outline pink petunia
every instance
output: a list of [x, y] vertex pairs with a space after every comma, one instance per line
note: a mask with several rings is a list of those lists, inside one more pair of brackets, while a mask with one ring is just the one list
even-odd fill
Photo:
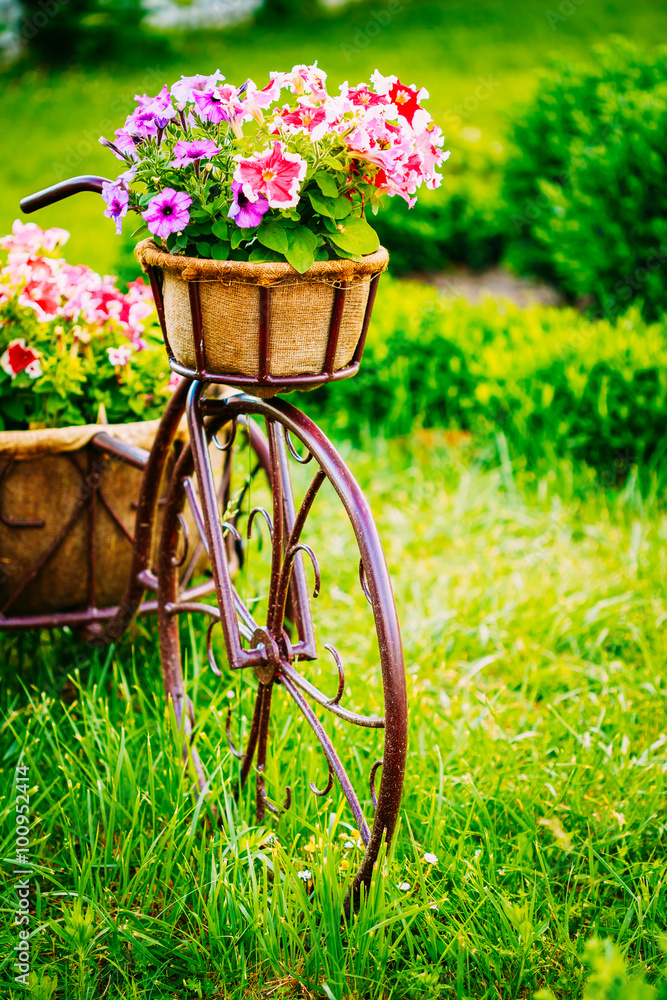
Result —
[[196, 110], [202, 119], [213, 124], [219, 124], [224, 121], [228, 122], [234, 126], [238, 126], [244, 117], [244, 108], [239, 96], [237, 88], [227, 84], [219, 85], [214, 91], [194, 94]]
[[13, 380], [20, 372], [25, 371], [30, 378], [35, 379], [41, 377], [42, 373], [40, 362], [41, 354], [30, 347], [26, 346], [25, 340], [21, 338], [12, 341], [0, 359], [0, 365], [6, 373], [10, 375]]
[[329, 125], [325, 109], [305, 102], [300, 102], [296, 109], [280, 113], [274, 120], [275, 124], [281, 125], [288, 133], [297, 132], [305, 132], [309, 133], [313, 141], [319, 141], [327, 131]]
[[261, 195], [265, 196], [270, 207], [283, 209], [296, 206], [299, 200], [299, 186], [305, 175], [307, 168], [307, 163], [299, 154], [287, 152], [283, 144], [277, 140], [261, 153], [256, 153], [247, 158], [240, 155], [236, 156], [237, 165], [233, 179], [240, 182], [246, 198], [251, 202], [255, 202]]
[[0, 247], [11, 252], [37, 254], [42, 249], [51, 252], [58, 246], [64, 245], [69, 238], [69, 231], [55, 227], [44, 231], [33, 222], [23, 223], [19, 220], [15, 220], [12, 227], [12, 235], [5, 236], [0, 239]]
[[201, 159], [210, 159], [215, 155], [221, 152], [220, 148], [211, 140], [204, 140], [190, 141], [180, 140], [175, 143], [174, 152], [175, 158], [170, 165], [177, 168], [185, 166]]
[[149, 231], [163, 239], [174, 232], [178, 232], [187, 226], [190, 220], [188, 209], [192, 203], [192, 198], [183, 192], [178, 192], [170, 188], [166, 188], [150, 201], [147, 210], [143, 212], [142, 216], [147, 223]]
[[108, 358], [111, 365], [115, 367], [124, 367], [131, 358], [133, 351], [131, 347], [127, 345], [121, 345], [116, 348], [112, 347], [107, 348]]
[[254, 228], [260, 224], [263, 216], [269, 209], [269, 204], [266, 198], [260, 195], [254, 203], [248, 199], [244, 193], [240, 182], [235, 180], [232, 184], [233, 202], [229, 210], [228, 217], [234, 220], [237, 226], [243, 228]]
[[225, 80], [219, 69], [210, 75], [181, 76], [181, 79], [172, 85], [171, 90], [172, 97], [180, 104], [188, 102], [193, 102], [197, 93], [205, 93], [213, 91], [218, 84]]
[[323, 100], [327, 98], [326, 85], [327, 74], [317, 66], [317, 61], [311, 66], [303, 64], [294, 66], [291, 71], [286, 73], [274, 72], [270, 73], [271, 81], [281, 89], [288, 89], [296, 95], [311, 95], [314, 100]]

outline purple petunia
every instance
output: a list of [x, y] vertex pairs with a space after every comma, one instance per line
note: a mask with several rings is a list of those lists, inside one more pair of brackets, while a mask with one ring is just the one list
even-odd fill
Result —
[[260, 195], [255, 202], [251, 202], [243, 192], [242, 185], [239, 181], [233, 181], [232, 188], [234, 199], [227, 216], [234, 220], [237, 226], [241, 228], [253, 228], [259, 225], [263, 216], [269, 208], [269, 202], [265, 197]]
[[149, 231], [163, 239], [172, 233], [181, 231], [191, 221], [188, 209], [192, 202], [192, 198], [188, 195], [170, 188], [166, 188], [150, 201], [147, 209], [141, 214], [148, 226]]
[[105, 216], [114, 220], [116, 224], [116, 234], [120, 235], [122, 228], [122, 218], [127, 214], [129, 202], [129, 193], [122, 185], [116, 182], [107, 182], [102, 185], [102, 198], [106, 203], [107, 207], [104, 212]]
[[197, 75], [188, 77], [184, 76], [171, 87], [171, 94], [175, 101], [180, 102], [193, 102], [195, 93], [203, 93], [212, 91], [218, 83], [222, 82], [225, 78], [218, 69], [215, 73], [208, 76], [204, 75]]
[[179, 140], [175, 145], [174, 149], [175, 159], [169, 164], [173, 167], [181, 167], [202, 159], [209, 159], [221, 151], [212, 140], [201, 140], [188, 142], [184, 140]]

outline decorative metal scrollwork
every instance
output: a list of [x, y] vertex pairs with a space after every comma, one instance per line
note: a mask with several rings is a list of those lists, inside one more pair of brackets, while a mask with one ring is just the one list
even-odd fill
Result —
[[362, 589], [368, 603], [372, 605], [372, 599], [366, 583], [365, 573], [363, 565], [363, 561], [360, 557], [359, 566], [359, 578]]
[[189, 528], [186, 520], [183, 514], [179, 511], [178, 516], [178, 520], [181, 527], [183, 539], [183, 552], [180, 558], [172, 556], [171, 562], [174, 567], [179, 568], [185, 563], [189, 549]]
[[298, 551], [301, 550], [308, 554], [312, 563], [315, 575], [315, 583], [312, 596], [315, 600], [319, 595], [321, 584], [321, 576], [319, 566], [315, 555], [311, 547], [304, 543], [297, 543], [288, 550], [285, 557], [285, 564], [289, 567], [293, 561]]
[[293, 444], [289, 430], [286, 427], [284, 430], [285, 440], [289, 451], [291, 455], [298, 463], [303, 465], [307, 464], [312, 460], [313, 456], [312, 452], [307, 451], [305, 457], [302, 457], [296, 450]]
[[258, 506], [252, 509], [249, 514], [246, 532], [247, 539], [251, 538], [252, 523], [253, 523], [255, 517], [258, 513], [262, 515], [266, 521], [271, 539], [273, 538], [273, 523], [269, 514], [264, 507]]
[[232, 420], [232, 427], [227, 440], [225, 444], [221, 444], [217, 436], [217, 433], [213, 434], [211, 439], [216, 449], [222, 452], [226, 452], [230, 450], [235, 440], [237, 427], [237, 420]]
[[331, 705], [338, 705], [345, 689], [345, 677], [343, 664], [337, 651], [333, 645], [329, 644], [325, 644], [325, 648], [331, 653], [335, 661], [338, 670], [339, 680], [338, 690], [336, 696], [328, 702]]
[[383, 765], [383, 758], [375, 761], [371, 769], [369, 779], [369, 784], [371, 799], [374, 809], [377, 809], [377, 798], [375, 790], [375, 778], [377, 770]]
[[328, 778], [326, 786], [322, 789], [318, 789], [314, 782], [310, 782], [309, 785], [310, 790], [317, 796], [323, 797], [331, 791], [334, 781], [334, 774], [327, 760], [328, 768]]

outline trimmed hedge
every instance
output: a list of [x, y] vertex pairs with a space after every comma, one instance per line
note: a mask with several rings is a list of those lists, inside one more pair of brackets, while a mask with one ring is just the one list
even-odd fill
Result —
[[533, 273], [558, 286], [572, 298], [585, 297], [593, 300], [601, 315], [618, 316], [634, 298], [642, 302], [645, 317], [655, 319], [667, 308], [667, 186], [667, 47], [641, 54], [629, 41], [618, 39], [597, 49], [594, 69], [562, 68], [547, 76], [526, 114], [515, 123], [513, 136], [518, 152], [507, 162], [503, 193], [508, 206], [510, 243], [506, 259], [522, 273]]
[[358, 441], [366, 429], [389, 436], [408, 434], [417, 426], [466, 429], [482, 440], [502, 430], [513, 454], [525, 456], [530, 464], [568, 454], [603, 472], [623, 476], [634, 463], [644, 472], [660, 462], [667, 443], [667, 322], [646, 324], [635, 307], [617, 320], [589, 320], [574, 310], [539, 307], [524, 309], [490, 299], [475, 307], [462, 300], [440, 300], [428, 286], [386, 280], [378, 300], [361, 371], [357, 377], [320, 389], [302, 401], [308, 411], [323, 416], [334, 434]]

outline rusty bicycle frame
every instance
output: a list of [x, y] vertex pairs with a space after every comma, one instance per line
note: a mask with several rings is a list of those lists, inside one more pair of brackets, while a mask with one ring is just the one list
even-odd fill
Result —
[[[324, 788], [309, 785], [314, 795], [327, 795], [336, 779], [351, 811], [366, 850], [351, 887], [356, 900], [362, 886], [368, 886], [381, 843], [392, 841], [403, 787], [407, 742], [407, 711], [403, 655], [393, 593], [380, 540], [369, 505], [352, 474], [322, 431], [302, 412], [281, 398], [261, 399], [241, 392], [222, 398], [205, 394], [208, 384], [226, 379], [206, 370], [198, 289], [193, 281], [190, 292], [197, 369], [185, 369], [170, 356], [170, 367], [183, 376], [164, 412], [150, 452], [125, 444], [103, 430], [89, 442], [87, 470], [78, 469], [85, 487], [69, 519], [0, 611], [0, 631], [76, 626], [85, 630], [91, 642], [102, 645], [117, 641], [138, 613], [157, 612], [164, 686], [202, 790], [207, 785], [204, 769], [193, 744], [194, 708], [187, 698], [181, 666], [178, 618], [184, 612], [209, 616], [206, 646], [210, 668], [220, 677], [212, 645], [212, 629], [221, 625], [229, 670], [252, 669], [259, 683], [246, 749], [234, 747], [227, 717], [227, 737], [231, 751], [241, 762], [241, 784], [247, 781], [255, 764], [257, 819], [263, 821], [266, 811], [280, 812], [265, 793], [265, 773], [271, 703], [275, 686], [283, 690], [311, 728], [327, 760], [328, 779]], [[320, 569], [313, 549], [301, 539], [304, 527], [320, 488], [327, 479], [333, 487], [352, 526], [360, 554], [358, 579], [374, 614], [385, 699], [385, 717], [361, 715], [341, 705], [345, 689], [345, 668], [334, 646], [327, 644], [338, 674], [338, 688], [333, 698], [316, 688], [296, 666], [318, 658], [304, 556], [310, 560], [315, 578], [314, 599], [320, 590]], [[221, 500], [230, 481], [236, 427], [242, 426], [272, 492], [272, 511], [256, 506], [249, 513], [246, 534], [249, 539], [255, 517], [262, 516], [272, 541], [267, 621], [258, 623], [234, 586], [229, 561], [230, 541], [242, 541], [235, 522], [221, 519]], [[14, 601], [51, 558], [79, 518], [86, 516], [88, 544], [87, 607], [81, 610], [22, 616], [10, 612]], [[311, 706], [311, 702], [348, 724], [385, 731], [384, 756], [372, 765], [368, 788], [375, 815], [370, 824], [331, 739]], [[260, 376], [233, 379], [247, 387], [303, 388], [353, 375], [359, 368], [377, 281], [371, 287], [361, 338], [352, 362], [343, 371], [332, 371], [346, 288], [336, 290], [324, 374], [273, 379], [268, 375], [270, 298], [266, 289], [260, 308]], [[117, 608], [96, 607], [95, 521], [101, 504], [132, 547], [132, 564], [124, 596]], [[129, 533], [105, 498], [95, 467], [100, 455], [120, 460], [143, 471], [134, 534]], [[100, 192], [105, 179], [86, 175], [56, 185], [21, 201], [23, 212], [31, 212], [81, 191]], [[316, 471], [297, 511], [289, 471], [290, 459], [304, 465], [313, 460]], [[2, 491], [12, 467], [11, 459], [0, 474], [0, 521], [19, 531], [38, 531], [42, 523], [12, 518], [3, 510]], [[211, 580], [190, 586], [197, 555], [204, 548], [211, 564]], [[190, 544], [183, 510], [187, 504], [200, 540], [185, 572], [181, 572]], [[167, 342], [159, 273], [150, 268], [149, 275], [162, 328]], [[155, 514], [160, 501], [163, 509], [155, 572], [150, 564]], [[210, 455], [211, 442], [223, 453], [222, 485], [216, 485]], [[190, 440], [175, 455], [174, 438], [185, 412]], [[175, 457], [166, 495], [160, 500], [159, 493], [170, 456]], [[265, 420], [266, 436], [254, 418]], [[283, 625], [290, 619], [293, 640]], [[201, 600], [214, 593], [215, 605]], [[377, 795], [374, 779], [382, 769]], [[292, 795], [287, 788], [285, 809]]]

